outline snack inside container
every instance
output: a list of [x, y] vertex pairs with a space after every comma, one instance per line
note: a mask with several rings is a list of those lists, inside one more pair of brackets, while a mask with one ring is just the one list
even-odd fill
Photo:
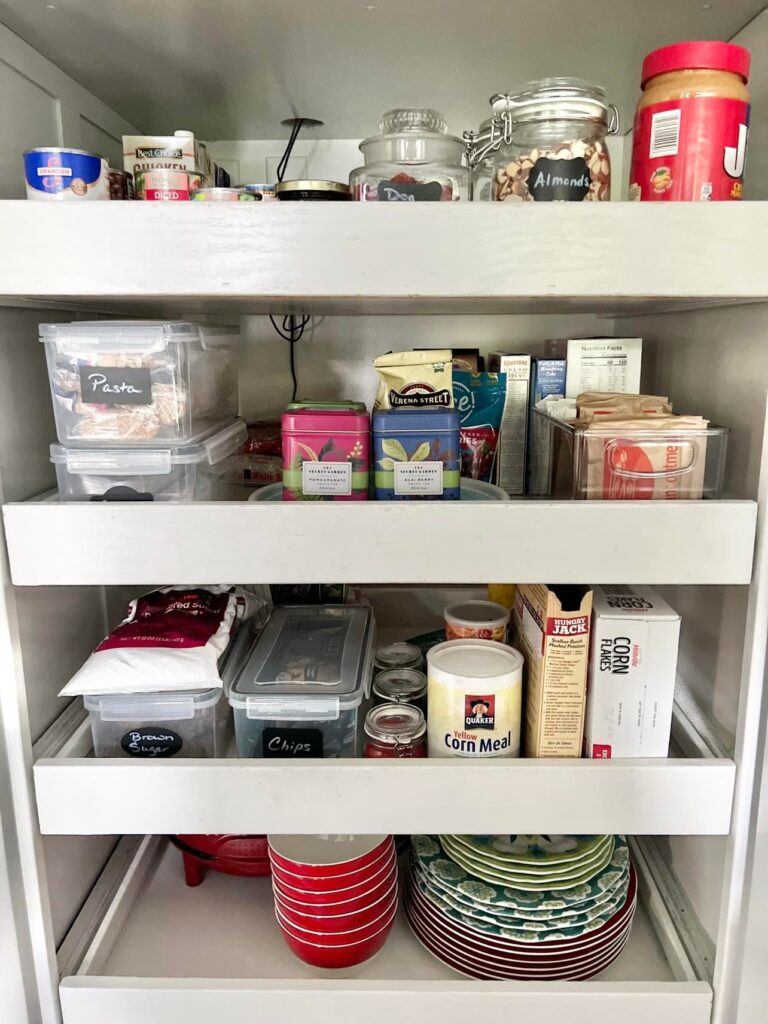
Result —
[[235, 717], [235, 733], [240, 757], [354, 757], [358, 752], [359, 710], [363, 699], [369, 695], [373, 661], [374, 625], [371, 609], [353, 605], [289, 606], [276, 607], [268, 624], [233, 683], [229, 698]]

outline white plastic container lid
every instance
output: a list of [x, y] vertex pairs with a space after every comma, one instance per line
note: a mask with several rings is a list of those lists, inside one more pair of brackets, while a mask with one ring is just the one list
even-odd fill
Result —
[[197, 712], [215, 705], [222, 696], [222, 688], [212, 688], [207, 690], [133, 694], [111, 694], [85, 695], [83, 699], [85, 708], [90, 712], [96, 712], [103, 722], [125, 722], [149, 719], [153, 721], [176, 721], [193, 719]]
[[446, 622], [452, 625], [465, 628], [484, 628], [505, 627], [509, 622], [511, 615], [509, 610], [500, 604], [485, 600], [470, 600], [453, 603], [444, 608], [444, 618]]
[[248, 719], [277, 720], [335, 720], [342, 711], [358, 707], [369, 691], [373, 656], [373, 617], [370, 608], [352, 605], [321, 605], [317, 606], [283, 606], [275, 609], [269, 623], [233, 684], [229, 698], [232, 708], [246, 711]]
[[199, 442], [178, 447], [138, 448], [72, 448], [59, 444], [51, 444], [50, 449], [50, 461], [55, 464], [65, 465], [69, 473], [110, 476], [115, 475], [166, 475], [171, 473], [174, 466], [206, 463], [213, 466], [238, 451], [247, 439], [247, 428], [243, 420], [239, 419], [216, 427], [209, 435]]
[[39, 341], [54, 343], [60, 353], [75, 355], [85, 349], [109, 352], [122, 351], [163, 351], [172, 344], [197, 342], [205, 349], [235, 345], [239, 339], [239, 328], [232, 326], [198, 325], [192, 322], [148, 320], [135, 320], [117, 321], [102, 320], [98, 321], [80, 321], [69, 323], [45, 323], [39, 325]]
[[[467, 680], [489, 680], [521, 673], [523, 664], [522, 655], [516, 649], [492, 640], [470, 638], [447, 641], [431, 648], [427, 656], [431, 676], [435, 669], [457, 683], [463, 683]], [[449, 681], [441, 676], [441, 681]]]

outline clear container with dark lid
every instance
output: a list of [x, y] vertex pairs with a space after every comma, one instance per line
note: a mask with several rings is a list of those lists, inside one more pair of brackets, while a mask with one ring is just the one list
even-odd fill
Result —
[[326, 180], [291, 180], [279, 182], [275, 187], [276, 198], [281, 201], [348, 201], [351, 197], [349, 186], [344, 183]]

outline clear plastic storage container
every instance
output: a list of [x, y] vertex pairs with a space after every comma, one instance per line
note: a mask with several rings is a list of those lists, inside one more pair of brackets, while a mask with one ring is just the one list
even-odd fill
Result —
[[[602, 424], [599, 431], [588, 431], [582, 426], [554, 418], [540, 410], [535, 410], [537, 434], [541, 442], [531, 449], [534, 473], [541, 486], [541, 493], [550, 497], [598, 500], [663, 500], [717, 498], [722, 492], [728, 429], [718, 426], [692, 430], [652, 429], [622, 433], [622, 422]], [[538, 465], [535, 460], [547, 459], [546, 465]]]
[[234, 484], [238, 453], [247, 438], [247, 427], [241, 419], [227, 424], [198, 443], [186, 446], [159, 448], [86, 448], [51, 445], [50, 458], [56, 469], [59, 497], [63, 501], [166, 501], [219, 500], [241, 497], [243, 491]]
[[360, 705], [369, 694], [373, 660], [374, 626], [371, 609], [352, 605], [278, 606], [233, 684], [229, 699], [234, 711], [237, 746], [240, 757], [288, 758], [353, 757], [358, 753]]
[[45, 344], [58, 438], [63, 444], [74, 445], [156, 446], [158, 442], [189, 443], [238, 411], [237, 328], [231, 327], [199, 326], [190, 322], [132, 321], [95, 321], [40, 325], [40, 340]]

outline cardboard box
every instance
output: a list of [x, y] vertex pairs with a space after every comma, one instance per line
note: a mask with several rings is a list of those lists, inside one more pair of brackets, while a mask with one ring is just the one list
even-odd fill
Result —
[[525, 494], [527, 466], [527, 434], [529, 391], [531, 367], [531, 356], [526, 354], [507, 354], [495, 352], [488, 356], [488, 371], [506, 374], [506, 401], [501, 425], [496, 458], [496, 483], [511, 495]]
[[161, 136], [123, 136], [123, 152], [124, 170], [135, 176], [135, 172], [155, 168], [167, 168], [200, 173], [204, 178], [203, 184], [213, 184], [214, 166], [204, 143], [196, 141], [194, 137], [185, 133], [181, 135]]
[[524, 686], [525, 716], [524, 757], [580, 757], [582, 753], [592, 597], [591, 591], [583, 587], [559, 587], [555, 589], [539, 584], [520, 584], [517, 590], [514, 614], [515, 643], [525, 659]]
[[585, 754], [591, 758], [644, 757], [668, 757], [677, 664], [681, 617], [651, 588], [640, 586], [595, 586], [594, 591], [592, 637], [587, 700], [587, 719], [585, 735]]
[[642, 345], [642, 338], [594, 338], [590, 339], [571, 339], [567, 341], [566, 397], [573, 398], [584, 392], [615, 392], [635, 394], [640, 392]]
[[566, 359], [557, 358], [534, 358], [531, 365], [531, 378], [529, 408], [527, 458], [527, 493], [533, 495], [549, 494], [551, 485], [552, 438], [549, 426], [534, 414], [535, 405], [544, 398], [554, 395], [565, 396]]

